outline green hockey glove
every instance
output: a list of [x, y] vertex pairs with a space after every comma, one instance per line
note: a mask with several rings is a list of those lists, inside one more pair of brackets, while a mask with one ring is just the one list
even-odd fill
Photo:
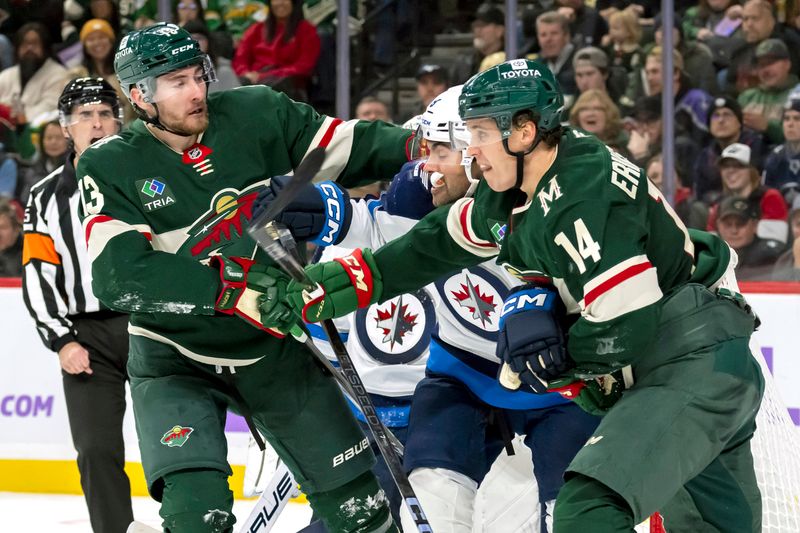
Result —
[[587, 413], [599, 416], [605, 415], [621, 397], [624, 389], [624, 385], [609, 374], [601, 377], [585, 381], [570, 377], [551, 380], [548, 385], [548, 392], [556, 392], [578, 404]]
[[268, 317], [262, 315], [261, 306], [264, 302], [281, 302], [285, 297], [288, 278], [284, 273], [272, 267], [258, 264], [248, 258], [234, 257], [212, 256], [209, 266], [220, 270], [221, 289], [214, 308], [219, 312], [230, 315], [234, 314], [245, 320], [254, 326], [280, 338], [297, 322], [298, 318], [289, 308], [283, 307], [282, 312], [271, 313]]
[[380, 299], [382, 292], [382, 279], [369, 249], [356, 249], [352, 254], [332, 261], [310, 265], [306, 269], [309, 278], [319, 285], [318, 289], [309, 293], [302, 284], [292, 281], [287, 288], [287, 299], [291, 307], [307, 322], [316, 322], [345, 315], [376, 302]]

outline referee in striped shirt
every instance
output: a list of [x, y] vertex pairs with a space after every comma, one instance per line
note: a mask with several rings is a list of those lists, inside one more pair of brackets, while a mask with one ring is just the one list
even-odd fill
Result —
[[66, 162], [32, 188], [25, 214], [23, 254], [23, 293], [25, 303], [46, 346], [57, 353], [62, 371], [64, 392], [73, 442], [77, 452], [81, 483], [89, 511], [92, 528], [95, 533], [124, 533], [133, 519], [129, 481], [124, 471], [124, 446], [122, 426], [126, 406], [125, 389], [128, 343], [127, 316], [105, 309], [91, 292], [91, 269], [78, 212], [79, 195], [75, 169], [80, 154], [96, 141], [119, 132], [121, 125], [121, 110], [118, 96], [113, 87], [101, 78], [79, 78], [68, 83], [59, 99], [59, 118], [64, 135], [73, 142]]

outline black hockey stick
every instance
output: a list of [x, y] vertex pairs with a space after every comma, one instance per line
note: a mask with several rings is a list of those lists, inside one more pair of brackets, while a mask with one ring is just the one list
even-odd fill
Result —
[[[333, 321], [329, 319], [322, 321], [322, 326], [327, 335], [345, 377], [374, 437], [378, 447], [419, 532], [424, 533], [433, 533], [403, 467], [400, 458], [390, 443], [389, 432], [380, 421], [373, 403], [352, 361]], [[258, 218], [253, 220], [248, 229], [249, 233], [276, 263], [296, 281], [304, 286], [310, 292], [323, 290], [309, 278], [299, 262], [294, 259], [280, 243], [280, 236], [276, 227], [269, 224], [278, 213], [293, 200], [294, 196], [303, 186], [311, 182], [324, 161], [325, 154], [322, 148], [320, 156], [316, 156], [307, 167], [303, 164], [320, 148], [311, 151], [297, 169], [293, 178], [272, 203]], [[281, 209], [271, 208], [277, 204]]]
[[[396, 439], [380, 420], [373, 403], [332, 320], [328, 318], [321, 323], [337, 358], [346, 381], [345, 391], [349, 392], [364, 415], [370, 430], [405, 503], [416, 525], [419, 532], [432, 533], [431, 528], [402, 466], [400, 456], [392, 444], [392, 438]], [[322, 290], [307, 275], [302, 267], [281, 245], [275, 229], [275, 239], [266, 246], [262, 246], [274, 261], [296, 281], [306, 287], [309, 292]], [[311, 339], [296, 325], [291, 332], [295, 337], [294, 329], [299, 329], [308, 341], [303, 342], [315, 352], [319, 352]], [[327, 359], [320, 353], [321, 358], [325, 360], [336, 375], [336, 371]], [[259, 246], [264, 241], [259, 240]]]

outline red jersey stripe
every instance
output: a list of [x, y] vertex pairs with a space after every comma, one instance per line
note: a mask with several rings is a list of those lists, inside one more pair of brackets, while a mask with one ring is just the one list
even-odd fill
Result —
[[88, 243], [91, 235], [91, 231], [94, 225], [99, 222], [101, 223], [106, 222], [113, 220], [112, 217], [105, 215], [98, 215], [90, 219], [86, 226], [85, 233], [86, 242]]
[[479, 247], [488, 248], [495, 248], [495, 244], [484, 242], [485, 243], [477, 242], [470, 236], [468, 228], [469, 226], [468, 211], [473, 202], [468, 202], [464, 204], [461, 210], [459, 218], [463, 236], [469, 242]]
[[331, 140], [334, 134], [336, 127], [344, 121], [342, 119], [336, 118], [332, 122], [324, 134], [318, 145], [322, 147], [327, 147]]
[[651, 268], [652, 264], [648, 261], [643, 262], [631, 266], [600, 284], [585, 295], [584, 300], [584, 308], [588, 308], [594, 300], [623, 282]]

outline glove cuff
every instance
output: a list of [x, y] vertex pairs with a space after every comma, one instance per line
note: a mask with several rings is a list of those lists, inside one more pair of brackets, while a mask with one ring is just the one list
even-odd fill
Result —
[[376, 268], [370, 249], [356, 249], [353, 253], [347, 256], [335, 259], [335, 261], [341, 264], [349, 278], [353, 288], [355, 290], [358, 308], [364, 308], [375, 302], [379, 299], [382, 292], [382, 282], [380, 274]]
[[212, 256], [209, 265], [220, 270], [220, 290], [219, 295], [215, 303], [215, 310], [224, 314], [233, 315], [239, 300], [246, 289], [247, 274], [254, 261], [245, 258], [235, 257]]
[[505, 326], [505, 322], [510, 316], [521, 312], [534, 310], [538, 311], [553, 312], [558, 296], [554, 290], [544, 287], [526, 285], [509, 294], [506, 298], [502, 307], [498, 326], [499, 330], [503, 330]]
[[347, 233], [352, 219], [352, 209], [348, 192], [332, 181], [325, 181], [314, 185], [322, 198], [325, 218], [322, 229], [319, 233], [311, 242], [319, 246], [328, 246], [339, 244]]

